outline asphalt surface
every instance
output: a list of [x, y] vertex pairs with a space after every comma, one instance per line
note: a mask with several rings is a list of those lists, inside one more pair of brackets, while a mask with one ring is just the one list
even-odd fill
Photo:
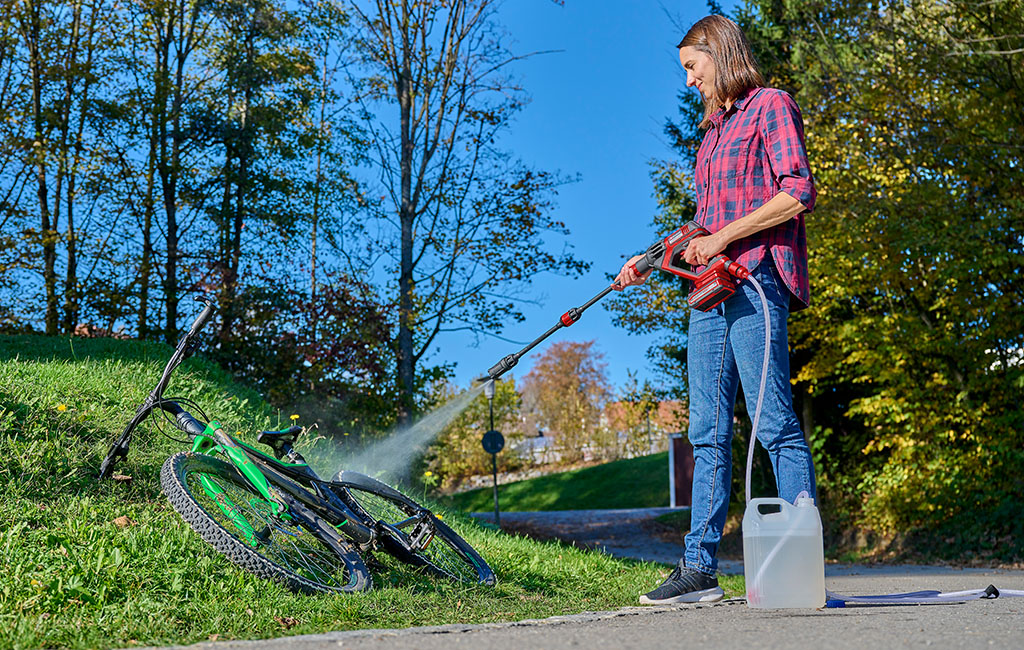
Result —
[[[639, 607], [509, 623], [440, 626], [416, 628], [342, 631], [269, 640], [202, 643], [188, 647], [194, 650], [291, 650], [378, 649], [455, 650], [461, 648], [506, 650], [539, 649], [686, 648], [707, 645], [724, 648], [828, 648], [1024, 648], [1024, 598], [1002, 598], [953, 604], [831, 608], [816, 610], [759, 610], [748, 608], [741, 598], [713, 604]], [[1024, 590], [1024, 570], [965, 569], [917, 565], [871, 566], [828, 564], [826, 568], [826, 589], [847, 596], [898, 593], [928, 589], [951, 591], [982, 589], [993, 583], [999, 589]], [[545, 513], [529, 524], [542, 531], [546, 520], [556, 536], [623, 557], [637, 557], [670, 563], [678, 557], [678, 548], [664, 548], [657, 539], [636, 540], [637, 523], [661, 513], [650, 511], [575, 511], [581, 514]], [[626, 522], [632, 539], [622, 539], [613, 521]], [[742, 571], [742, 563], [729, 563], [721, 569]], [[666, 553], [667, 561], [654, 558], [656, 553]], [[503, 513], [502, 525], [514, 519]], [[525, 513], [508, 513], [525, 519]]]
[[[590, 648], [594, 649], [657, 648], [674, 649], [710, 645], [717, 648], [818, 648], [837, 649], [856, 648], [1024, 648], [1024, 598], [1003, 598], [991, 600], [939, 605], [859, 607], [815, 610], [757, 610], [748, 608], [741, 599], [714, 604], [624, 608], [620, 610], [502, 624], [454, 625], [396, 630], [343, 631], [263, 641], [203, 643], [190, 647], [195, 650], [333, 650], [339, 648], [369, 650], [454, 650], [462, 648], [505, 650]], [[889, 593], [935, 587], [947, 591], [986, 586], [990, 582], [1009, 588], [1024, 589], [1024, 572], [957, 572], [916, 570], [910, 575], [861, 575], [827, 578], [827, 588], [847, 594]]]

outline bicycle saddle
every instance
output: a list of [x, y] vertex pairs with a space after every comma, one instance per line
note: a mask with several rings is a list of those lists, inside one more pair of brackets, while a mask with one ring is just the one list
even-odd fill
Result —
[[280, 460], [284, 456], [292, 451], [292, 445], [295, 441], [299, 433], [303, 432], [301, 426], [293, 426], [288, 429], [283, 431], [261, 431], [257, 436], [257, 442], [271, 447], [276, 458]]

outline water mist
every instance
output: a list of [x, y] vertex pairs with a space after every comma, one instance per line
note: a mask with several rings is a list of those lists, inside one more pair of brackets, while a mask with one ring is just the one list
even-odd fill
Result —
[[407, 478], [410, 466], [415, 457], [421, 454], [434, 439], [483, 392], [486, 383], [471, 388], [457, 395], [441, 406], [424, 416], [408, 427], [396, 430], [387, 437], [362, 449], [352, 456], [344, 458], [337, 468], [357, 471], [373, 476], [378, 476], [386, 480], [395, 481]]

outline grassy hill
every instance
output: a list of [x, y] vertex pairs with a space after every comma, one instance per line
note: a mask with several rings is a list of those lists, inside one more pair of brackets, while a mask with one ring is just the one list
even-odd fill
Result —
[[[499, 504], [502, 511], [524, 511], [661, 507], [669, 505], [668, 471], [668, 453], [664, 452], [647, 456], [610, 462], [601, 465], [543, 476], [499, 486]], [[487, 487], [452, 495], [447, 502], [456, 508], [469, 512], [493, 510], [493, 487]]]
[[[451, 512], [448, 517], [464, 525], [466, 535], [496, 570], [500, 583], [495, 589], [448, 584], [395, 568], [374, 576], [378, 588], [364, 595], [302, 597], [240, 571], [219, 556], [180, 520], [159, 491], [159, 471], [164, 458], [185, 446], [162, 437], [146, 423], [137, 434], [128, 461], [117, 467], [131, 482], [97, 481], [94, 475], [107, 447], [155, 382], [172, 349], [159, 343], [0, 335], [0, 535], [0, 648], [50, 647], [99, 648], [198, 642], [213, 639], [260, 638], [343, 629], [515, 620], [635, 604], [636, 594], [654, 585], [666, 571], [653, 565], [625, 562], [555, 544], [536, 542], [483, 528]], [[278, 414], [211, 363], [193, 358], [179, 369], [166, 394], [190, 396], [228, 428], [250, 431], [286, 423], [288, 414]], [[126, 528], [113, 522], [124, 515], [132, 521]], [[323, 474], [335, 469], [316, 467]]]

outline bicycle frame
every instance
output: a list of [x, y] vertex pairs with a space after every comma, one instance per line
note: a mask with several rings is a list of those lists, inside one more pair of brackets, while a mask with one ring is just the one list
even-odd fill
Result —
[[[311, 515], [320, 517], [362, 548], [373, 546], [378, 532], [363, 523], [351, 510], [304, 461], [289, 463], [277, 459], [227, 434], [218, 422], [212, 421], [195, 434], [192, 452], [210, 455], [220, 454], [229, 459], [234, 466], [274, 509], [274, 514], [282, 518], [300, 512], [303, 519], [309, 519]], [[203, 425], [184, 410], [174, 415], [179, 422], [189, 419], [187, 432], [191, 433]]]
[[[175, 417], [177, 427], [193, 439], [192, 452], [208, 455], [220, 454], [231, 462], [239, 472], [265, 500], [273, 515], [284, 520], [298, 518], [311, 527], [339, 531], [362, 549], [374, 546], [378, 531], [366, 525], [351, 510], [299, 456], [297, 463], [285, 463], [228, 435], [218, 422], [202, 423], [175, 402], [163, 399], [162, 395], [168, 384], [172, 373], [194, 350], [194, 339], [212, 315], [214, 309], [211, 301], [200, 299], [205, 307], [177, 345], [156, 386], [143, 402], [109, 451], [100, 468], [99, 479], [110, 475], [117, 460], [127, 456], [132, 435], [137, 427], [158, 408]], [[251, 543], [255, 540], [256, 532], [237, 511], [213, 480], [203, 476], [203, 488], [222, 510], [245, 534]]]

